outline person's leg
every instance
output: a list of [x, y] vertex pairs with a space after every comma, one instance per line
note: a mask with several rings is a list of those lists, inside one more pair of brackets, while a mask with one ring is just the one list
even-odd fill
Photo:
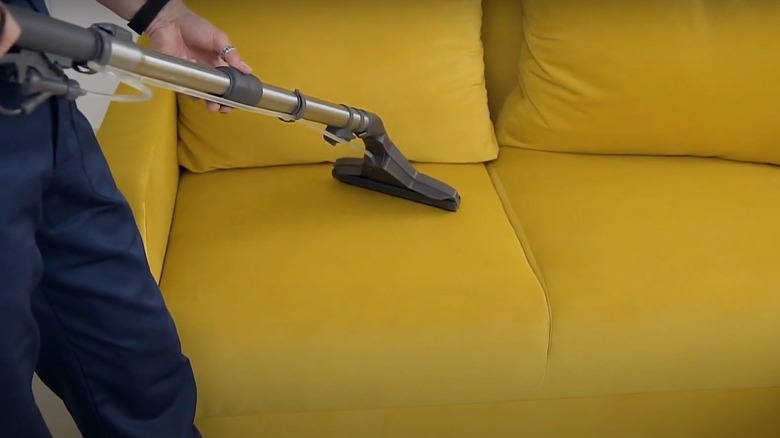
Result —
[[177, 331], [148, 265], [143, 245], [129, 206], [117, 189], [87, 119], [72, 104], [62, 103], [59, 108], [54, 175], [43, 199], [43, 221], [38, 241], [45, 267], [41, 284], [33, 299], [34, 311], [41, 328], [41, 353], [37, 370], [41, 380], [62, 398], [86, 438], [190, 438], [200, 436], [193, 424], [196, 405], [196, 387], [189, 361], [182, 353]]
[[[35, 234], [41, 214], [41, 196], [52, 162], [51, 108], [44, 105], [33, 114], [25, 117], [0, 116], [0, 435], [21, 438], [51, 438], [35, 402], [31, 386], [39, 347], [38, 329], [31, 307], [31, 295], [39, 281], [42, 270], [41, 258], [36, 243]], [[0, 85], [0, 104], [14, 106], [17, 102], [11, 96], [10, 88]]]

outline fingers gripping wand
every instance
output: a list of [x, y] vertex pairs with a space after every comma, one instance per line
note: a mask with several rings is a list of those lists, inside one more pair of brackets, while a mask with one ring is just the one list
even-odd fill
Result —
[[[32, 96], [16, 113], [28, 112], [51, 95], [75, 99], [85, 94], [77, 82], [64, 75], [61, 69], [72, 68], [78, 71], [106, 71], [140, 80], [233, 107], [273, 115], [287, 122], [302, 121], [325, 126], [324, 138], [333, 145], [359, 139], [366, 145], [363, 158], [344, 157], [335, 161], [332, 176], [344, 183], [451, 211], [457, 211], [461, 202], [459, 193], [447, 184], [417, 171], [391, 140], [380, 117], [374, 113], [346, 105], [332, 103], [262, 82], [254, 75], [246, 75], [230, 67], [210, 68], [159, 53], [136, 45], [128, 32], [112, 24], [98, 24], [85, 28], [27, 10], [9, 6], [21, 29], [21, 35], [17, 43], [20, 53], [12, 53], [0, 58], [0, 64], [15, 64], [17, 72], [14, 79], [24, 94]], [[4, 113], [15, 112], [3, 109]]]

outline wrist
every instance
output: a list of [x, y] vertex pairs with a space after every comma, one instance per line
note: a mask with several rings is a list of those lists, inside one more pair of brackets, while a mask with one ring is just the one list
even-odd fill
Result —
[[129, 21], [128, 25], [138, 34], [148, 33], [174, 21], [180, 15], [186, 13], [187, 9], [182, 0], [169, 0], [165, 1], [161, 8], [157, 9], [161, 3], [154, 0], [98, 0], [98, 2], [109, 8], [121, 17]]
[[167, 26], [175, 22], [179, 18], [190, 12], [182, 0], [170, 0], [160, 11], [154, 18], [144, 32], [150, 36], [158, 30]]

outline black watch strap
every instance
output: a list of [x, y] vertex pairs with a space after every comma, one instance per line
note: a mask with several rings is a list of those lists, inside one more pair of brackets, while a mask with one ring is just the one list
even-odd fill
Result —
[[143, 34], [162, 9], [168, 2], [170, 0], [147, 0], [146, 2], [133, 17], [128, 24], [129, 27], [139, 35]]

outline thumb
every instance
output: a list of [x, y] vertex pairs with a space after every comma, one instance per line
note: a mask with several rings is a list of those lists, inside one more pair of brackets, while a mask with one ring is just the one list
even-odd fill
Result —
[[[236, 48], [232, 48], [225, 54], [224, 59], [227, 64], [245, 74], [252, 74], [252, 69], [242, 59]], [[219, 56], [221, 56], [224, 49], [228, 47], [233, 47], [231, 44], [229, 39], [225, 33], [218, 32], [214, 39], [215, 43], [215, 49]]]

